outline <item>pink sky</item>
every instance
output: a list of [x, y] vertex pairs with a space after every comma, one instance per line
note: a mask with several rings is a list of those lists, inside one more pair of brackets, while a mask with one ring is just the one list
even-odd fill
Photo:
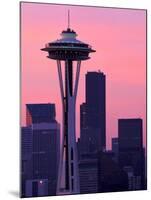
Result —
[[81, 103], [85, 101], [85, 75], [87, 71], [96, 71], [100, 70], [106, 74], [106, 93], [107, 105], [106, 109], [107, 119], [107, 147], [110, 148], [111, 142], [111, 138], [117, 136], [118, 118], [143, 118], [144, 146], [146, 143], [146, 60], [146, 12], [143, 10], [137, 10], [119, 9], [92, 7], [87, 7], [45, 4], [27, 3], [22, 3], [21, 12], [21, 73], [22, 93], [21, 91], [22, 112], [21, 117], [22, 125], [25, 125], [25, 103], [46, 103], [50, 102], [56, 104], [57, 120], [61, 123], [61, 103], [59, 86], [57, 72], [56, 62], [46, 58], [47, 54], [39, 50], [47, 43], [60, 38], [61, 31], [67, 28], [67, 12], [70, 8], [71, 18], [71, 28], [77, 32], [78, 36], [77, 38], [90, 44], [97, 51], [91, 55], [91, 59], [82, 63], [79, 86], [77, 98], [77, 110], [76, 114], [77, 128], [77, 136], [79, 136], [79, 108]]

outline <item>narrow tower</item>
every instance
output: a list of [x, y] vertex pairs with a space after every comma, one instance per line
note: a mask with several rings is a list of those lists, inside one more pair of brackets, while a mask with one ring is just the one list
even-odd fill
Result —
[[[80, 192], [79, 185], [79, 175], [78, 164], [77, 153], [75, 123], [75, 114], [76, 100], [80, 71], [81, 61], [89, 59], [89, 53], [96, 52], [89, 45], [80, 41], [76, 39], [77, 35], [75, 31], [70, 29], [70, 21], [69, 10], [68, 13], [68, 26], [67, 30], [62, 31], [61, 35], [61, 39], [46, 44], [45, 48], [40, 50], [48, 52], [48, 58], [56, 60], [57, 64], [59, 80], [61, 95], [62, 102], [63, 120], [63, 129], [62, 134], [63, 132], [62, 142], [60, 162], [59, 167], [57, 187], [57, 194], [61, 194], [60, 190], [61, 186], [61, 176], [63, 173], [63, 161], [65, 161], [65, 189], [64, 193], [69, 194], [75, 194]], [[76, 67], [75, 78], [73, 73], [73, 63], [77, 63], [74, 67]], [[62, 66], [64, 62], [64, 71], [65, 73], [63, 81]]]

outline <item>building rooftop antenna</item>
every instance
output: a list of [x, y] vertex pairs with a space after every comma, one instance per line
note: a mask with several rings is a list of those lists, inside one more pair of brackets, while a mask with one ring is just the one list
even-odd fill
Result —
[[68, 10], [68, 29], [70, 29], [70, 10]]

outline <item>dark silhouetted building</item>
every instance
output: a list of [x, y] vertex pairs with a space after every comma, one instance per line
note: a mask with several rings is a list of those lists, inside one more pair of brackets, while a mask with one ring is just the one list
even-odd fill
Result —
[[82, 154], [79, 163], [80, 184], [80, 193], [88, 193], [105, 192], [109, 192], [124, 191], [128, 190], [128, 178], [127, 174], [124, 170], [120, 169], [118, 165], [114, 160], [114, 153], [111, 151], [105, 151], [103, 152], [101, 151], [96, 153]]
[[32, 176], [32, 128], [30, 127], [22, 127], [21, 130], [21, 161], [22, 159], [21, 166], [21, 186], [22, 196], [25, 196], [25, 186], [26, 180], [30, 179]]
[[27, 180], [26, 183], [26, 189], [25, 194], [26, 192], [26, 197], [40, 197], [49, 195], [48, 190], [48, 179], [35, 179], [33, 180]]
[[99, 139], [100, 141], [100, 148], [105, 148], [106, 146], [106, 84], [105, 77], [104, 73], [100, 72], [87, 72], [86, 77], [86, 102], [88, 115], [87, 116], [87, 122], [88, 126], [94, 128], [98, 128], [100, 131], [101, 132], [97, 134], [101, 137]]
[[60, 147], [59, 149], [60, 143], [59, 144], [60, 138], [60, 128], [59, 124], [55, 122], [51, 123], [45, 123], [33, 124], [33, 174], [33, 179], [48, 179], [48, 195], [56, 195], [57, 178], [58, 174], [59, 155]]
[[48, 122], [54, 122], [55, 120], [56, 113], [55, 110], [55, 104], [47, 103], [49, 104], [44, 104], [40, 103], [42, 104], [27, 104], [26, 107], [26, 125], [28, 126], [32, 124], [44, 122], [46, 123], [46, 122], [50, 123]]
[[91, 153], [87, 154], [82, 154], [82, 155], [79, 161], [79, 168], [80, 186], [80, 193], [83, 194], [90, 193], [94, 193], [98, 192], [98, 165], [97, 154], [95, 153]]
[[118, 162], [118, 148], [119, 150], [118, 145], [118, 138], [112, 138], [112, 151], [114, 154], [114, 159], [117, 164]]
[[114, 156], [113, 152], [109, 151], [110, 152], [106, 151], [107, 152], [99, 152], [98, 155], [98, 192], [112, 192], [123, 191], [127, 191], [128, 189], [128, 177], [126, 172], [118, 166], [118, 165], [114, 160]]
[[137, 189], [137, 177], [135, 177], [134, 172], [134, 170], [132, 166], [126, 166], [122, 169], [127, 173], [128, 177], [128, 190], [133, 190]]
[[[57, 179], [58, 173], [58, 169], [60, 153], [60, 126], [55, 119], [55, 104], [26, 104], [26, 112], [27, 116], [26, 117], [28, 127], [22, 129], [22, 134], [24, 137], [22, 137], [22, 143], [25, 145], [22, 145], [22, 158], [26, 157], [26, 152], [31, 151], [32, 155], [30, 161], [30, 169], [31, 175], [23, 181], [25, 186], [24, 193], [21, 195], [24, 197], [54, 195], [56, 195]], [[27, 138], [27, 132], [25, 137], [25, 129], [30, 130]], [[30, 138], [33, 141], [30, 144]]]
[[120, 167], [124, 169], [128, 173], [129, 177], [133, 175], [133, 185], [132, 187], [128, 186], [131, 190], [135, 190], [144, 189], [145, 173], [145, 162], [143, 144], [143, 134], [142, 119], [119, 119], [118, 121], [118, 125], [119, 145], [119, 163]]
[[106, 145], [106, 106], [105, 79], [105, 75], [101, 72], [88, 72], [86, 75], [86, 102], [80, 105], [80, 133], [81, 153], [90, 153], [105, 149]]
[[105, 149], [106, 147], [106, 106], [105, 79], [105, 75], [101, 72], [87, 72], [86, 77], [86, 102], [80, 105], [80, 139], [78, 140], [79, 164], [80, 186], [80, 193], [96, 193], [98, 190], [98, 158], [97, 153]]

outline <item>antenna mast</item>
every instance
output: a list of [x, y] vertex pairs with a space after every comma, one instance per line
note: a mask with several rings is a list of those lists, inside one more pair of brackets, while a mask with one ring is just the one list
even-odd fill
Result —
[[70, 10], [68, 10], [68, 28], [70, 28]]

